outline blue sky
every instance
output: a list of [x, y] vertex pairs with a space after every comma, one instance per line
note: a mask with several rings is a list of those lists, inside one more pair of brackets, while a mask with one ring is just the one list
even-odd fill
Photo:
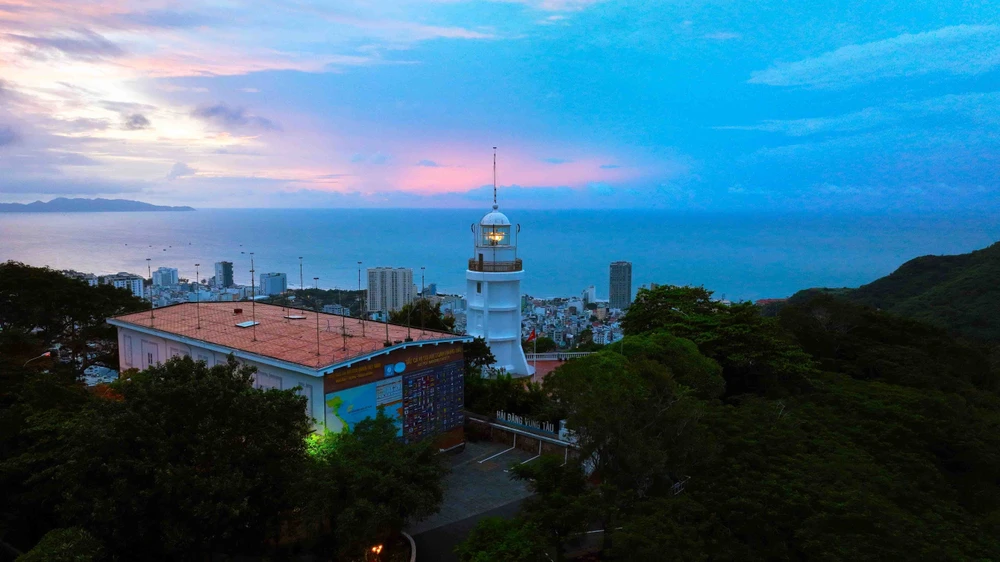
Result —
[[492, 146], [498, 146], [502, 204], [512, 207], [891, 211], [995, 208], [1000, 114], [1000, 4], [985, 2], [740, 2], [726, 1], [604, 2], [590, 0], [315, 2], [101, 2], [0, 0], [0, 201], [27, 201], [62, 196], [118, 197], [205, 207], [482, 207], [491, 197]]

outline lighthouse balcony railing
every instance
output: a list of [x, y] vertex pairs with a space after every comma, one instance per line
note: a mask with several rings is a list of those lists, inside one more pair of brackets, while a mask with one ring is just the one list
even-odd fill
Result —
[[472, 257], [469, 261], [468, 269], [472, 271], [483, 272], [514, 272], [522, 270], [522, 259], [517, 259], [510, 261], [481, 261]]

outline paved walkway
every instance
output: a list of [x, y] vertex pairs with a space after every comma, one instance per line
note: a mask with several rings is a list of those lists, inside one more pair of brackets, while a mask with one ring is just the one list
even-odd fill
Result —
[[494, 457], [510, 447], [500, 443], [480, 442], [467, 444], [464, 452], [449, 458], [451, 471], [444, 479], [445, 491], [442, 507], [436, 515], [408, 527], [406, 531], [415, 537], [425, 532], [479, 515], [527, 497], [531, 494], [525, 482], [512, 480], [507, 469], [513, 464], [530, 459], [533, 455], [517, 448]]
[[494, 517], [513, 518], [519, 511], [523, 498], [483, 513], [424, 532], [414, 537], [417, 549], [417, 562], [458, 562], [458, 557], [454, 553], [454, 549], [459, 543], [463, 542], [471, 531], [483, 517]]

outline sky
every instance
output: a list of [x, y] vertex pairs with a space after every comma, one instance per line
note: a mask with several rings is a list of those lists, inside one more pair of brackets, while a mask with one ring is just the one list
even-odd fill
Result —
[[104, 197], [200, 207], [487, 207], [491, 201], [494, 145], [501, 206], [525, 208], [655, 208], [689, 210], [928, 211], [997, 209], [1000, 139], [1000, 2], [957, 0], [917, 2], [874, 0], [668, 0], [649, 2], [582, 0], [339, 0], [335, 2], [0, 0], [0, 202], [27, 202], [58, 197]]

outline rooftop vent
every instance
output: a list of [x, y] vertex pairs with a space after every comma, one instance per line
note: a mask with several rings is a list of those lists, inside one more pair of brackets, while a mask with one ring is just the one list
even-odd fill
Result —
[[242, 314], [243, 310], [242, 308], [234, 308], [234, 314]]
[[284, 318], [292, 320], [299, 320], [306, 319], [306, 316], [302, 315], [288, 315], [284, 316]]

